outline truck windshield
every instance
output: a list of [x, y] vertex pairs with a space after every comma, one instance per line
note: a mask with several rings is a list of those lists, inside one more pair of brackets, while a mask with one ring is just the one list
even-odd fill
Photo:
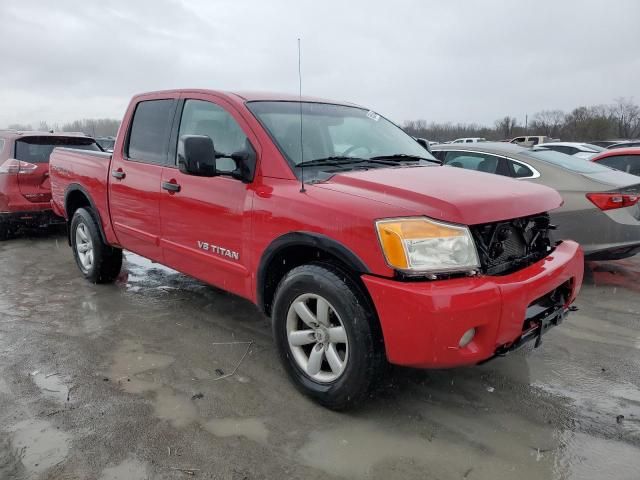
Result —
[[16, 141], [15, 146], [15, 159], [31, 163], [47, 163], [52, 150], [57, 147], [99, 151], [100, 150], [93, 138], [83, 137], [61, 137], [46, 136], [42, 137], [27, 137]]
[[[431, 154], [400, 128], [376, 113], [356, 107], [322, 103], [279, 101], [257, 101], [247, 103], [248, 107], [267, 130], [283, 154], [292, 166], [317, 160], [340, 157], [343, 170], [348, 165], [348, 158], [367, 160], [382, 157], [392, 157], [396, 159], [396, 164], [402, 162], [420, 162], [420, 158], [435, 160]], [[395, 164], [391, 162], [366, 163], [366, 168], [379, 168]], [[365, 164], [361, 161], [353, 164], [363, 169]], [[328, 166], [335, 166], [334, 162]]]

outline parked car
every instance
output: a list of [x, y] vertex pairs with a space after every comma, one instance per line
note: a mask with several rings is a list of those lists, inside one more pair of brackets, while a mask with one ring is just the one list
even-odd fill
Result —
[[592, 145], [596, 145], [605, 148], [605, 149], [615, 144], [622, 143], [623, 143], [629, 140], [621, 139], [616, 139], [612, 140], [598, 140], [586, 142]]
[[115, 142], [115, 137], [98, 137], [97, 136], [96, 141], [101, 148], [105, 151], [110, 153], [114, 151], [113, 150]]
[[[564, 200], [563, 206], [551, 214], [552, 222], [558, 227], [557, 238], [569, 238], [582, 244], [587, 259], [619, 259], [634, 255], [640, 251], [640, 206], [638, 202], [640, 191], [640, 183], [635, 176], [558, 152], [547, 150], [544, 146], [531, 148], [502, 143], [485, 143], [469, 146], [433, 146], [433, 152], [445, 165], [481, 171], [510, 177], [552, 187], [560, 192]], [[476, 188], [486, 188], [481, 182]]]
[[477, 137], [466, 137], [464, 138], [459, 138], [452, 141], [445, 143], [451, 143], [455, 144], [460, 143], [472, 143], [483, 142], [487, 140], [485, 138]]
[[609, 149], [615, 149], [632, 147], [636, 147], [640, 146], [640, 141], [638, 140], [629, 140], [627, 141], [626, 141], [614, 144], [607, 147]]
[[592, 161], [633, 175], [640, 176], [640, 147], [633, 147], [631, 148], [624, 148], [611, 150], [607, 150], [590, 159]]
[[604, 151], [605, 149], [596, 145], [577, 142], [547, 142], [542, 146], [546, 149], [552, 150], [585, 159], [589, 159], [600, 152]]
[[556, 139], [546, 136], [535, 135], [533, 136], [524, 136], [516, 137], [510, 140], [510, 143], [526, 146], [533, 146], [539, 144], [550, 142], [558, 142], [561, 140]]
[[0, 239], [8, 239], [21, 227], [36, 227], [47, 226], [53, 222], [59, 223], [60, 219], [52, 214], [50, 202], [51, 196], [49, 181], [49, 155], [55, 146], [64, 146], [69, 148], [89, 150], [99, 150], [94, 139], [75, 134], [27, 131], [0, 130]]
[[53, 206], [67, 220], [76, 263], [87, 280], [100, 283], [113, 281], [121, 267], [123, 248], [251, 300], [272, 318], [273, 332], [283, 366], [299, 390], [326, 406], [340, 410], [365, 399], [387, 360], [394, 364], [425, 368], [441, 368], [476, 364], [535, 340], [565, 316], [580, 287], [583, 273], [583, 254], [576, 242], [550, 243], [548, 212], [560, 206], [561, 195], [546, 187], [444, 167], [414, 139], [381, 115], [356, 105], [295, 96], [227, 93], [204, 90], [176, 90], [138, 95], [130, 102], [112, 154], [56, 149], [51, 157]]

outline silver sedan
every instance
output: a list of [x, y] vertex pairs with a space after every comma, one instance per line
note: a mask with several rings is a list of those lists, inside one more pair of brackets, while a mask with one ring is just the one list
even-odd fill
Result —
[[568, 155], [545, 149], [543, 145], [536, 147], [523, 147], [507, 143], [487, 142], [461, 145], [440, 145], [432, 147], [433, 154], [443, 162], [445, 166], [469, 169], [512, 177], [519, 181], [530, 181], [551, 187], [560, 192], [564, 199], [563, 206], [551, 213], [552, 222], [558, 226], [557, 238], [575, 240], [582, 245], [587, 259], [596, 260], [625, 258], [640, 252], [640, 184], [638, 177]]

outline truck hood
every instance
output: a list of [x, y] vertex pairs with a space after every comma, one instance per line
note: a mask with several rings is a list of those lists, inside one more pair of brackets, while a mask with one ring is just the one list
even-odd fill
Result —
[[336, 174], [325, 182], [316, 184], [317, 187], [369, 199], [397, 207], [401, 210], [400, 215], [423, 215], [444, 221], [470, 225], [486, 223], [537, 214], [558, 208], [563, 202], [559, 192], [547, 187], [496, 175], [443, 166], [412, 166], [405, 167], [373, 169]]

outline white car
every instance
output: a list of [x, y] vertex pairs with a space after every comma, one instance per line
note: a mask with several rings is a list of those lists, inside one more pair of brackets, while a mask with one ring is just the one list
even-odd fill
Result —
[[550, 142], [540, 145], [541, 148], [552, 150], [585, 159], [589, 159], [601, 152], [605, 150], [604, 148], [596, 145], [586, 143], [574, 142]]
[[457, 144], [460, 143], [472, 143], [483, 142], [487, 140], [485, 138], [475, 137], [467, 137], [465, 138], [459, 138], [454, 140], [450, 142], [444, 142], [447, 143]]

